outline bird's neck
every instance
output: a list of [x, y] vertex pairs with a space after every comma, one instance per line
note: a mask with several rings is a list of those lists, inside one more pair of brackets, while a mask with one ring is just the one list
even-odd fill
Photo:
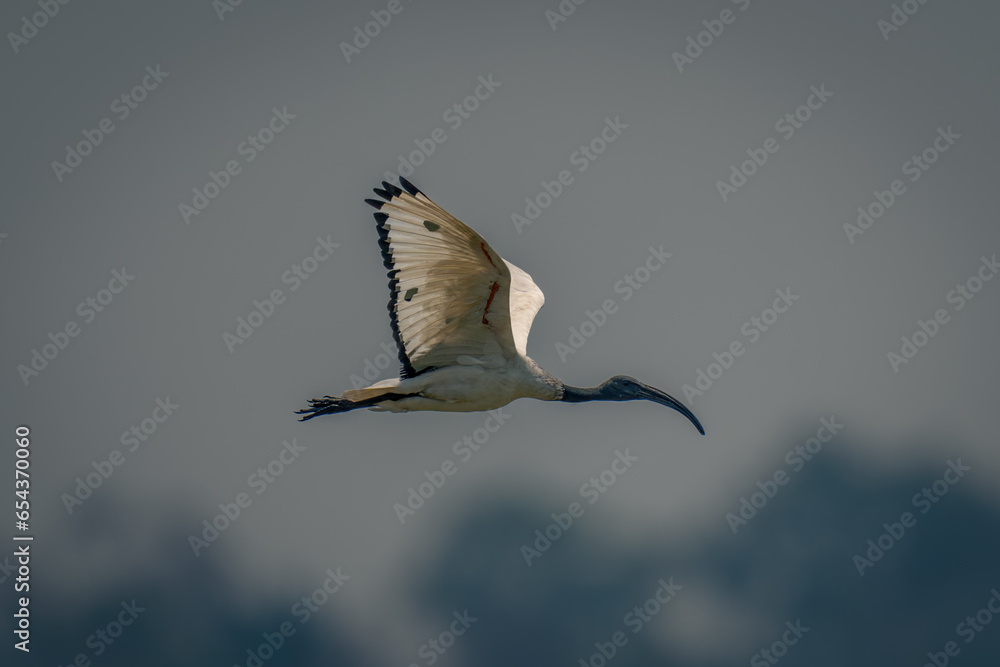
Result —
[[570, 386], [563, 384], [562, 389], [562, 394], [560, 400], [566, 402], [584, 402], [602, 400], [612, 400], [604, 394], [602, 387], [583, 388]]

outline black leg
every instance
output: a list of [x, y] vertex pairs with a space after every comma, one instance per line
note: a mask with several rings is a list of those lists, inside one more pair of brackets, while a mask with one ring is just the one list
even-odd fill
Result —
[[306, 421], [318, 416], [346, 412], [356, 409], [370, 407], [380, 403], [408, 398], [412, 395], [393, 393], [386, 393], [375, 397], [356, 402], [340, 397], [326, 395], [320, 399], [309, 399], [309, 407], [303, 410], [296, 411], [296, 414], [304, 415], [299, 421]]
[[305, 415], [298, 421], [307, 421], [315, 417], [328, 414], [334, 414], [344, 412], [363, 407], [366, 407], [362, 404], [356, 403], [343, 398], [332, 396], [326, 396], [320, 399], [310, 399], [308, 408], [296, 411], [296, 414]]

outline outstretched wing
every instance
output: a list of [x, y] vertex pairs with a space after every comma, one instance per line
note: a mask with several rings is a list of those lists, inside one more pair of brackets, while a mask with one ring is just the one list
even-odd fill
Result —
[[518, 349], [512, 331], [510, 311], [512, 273], [507, 264], [479, 234], [435, 204], [406, 180], [400, 179], [406, 191], [386, 182], [374, 191], [385, 201], [365, 200], [379, 210], [375, 213], [384, 263], [388, 271], [390, 295], [388, 308], [402, 366], [401, 377], [410, 378], [433, 368], [455, 365], [479, 365], [495, 367], [516, 356]]
[[509, 309], [512, 332], [517, 351], [521, 354], [526, 356], [526, 346], [529, 332], [536, 314], [544, 304], [544, 295], [528, 274], [508, 261], [504, 260], [509, 268], [511, 279]]

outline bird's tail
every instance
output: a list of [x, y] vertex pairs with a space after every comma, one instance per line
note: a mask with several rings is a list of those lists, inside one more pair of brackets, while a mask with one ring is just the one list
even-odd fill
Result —
[[369, 387], [358, 389], [345, 390], [342, 397], [354, 402], [360, 402], [392, 393], [397, 393], [393, 390], [398, 386], [398, 380], [394, 379], [391, 384], [387, 382], [387, 386], [382, 386], [376, 385]]

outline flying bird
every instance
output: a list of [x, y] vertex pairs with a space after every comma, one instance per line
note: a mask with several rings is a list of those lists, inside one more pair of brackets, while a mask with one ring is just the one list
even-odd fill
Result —
[[365, 199], [373, 207], [384, 265], [388, 271], [390, 297], [388, 308], [401, 367], [400, 377], [378, 382], [369, 387], [344, 391], [343, 395], [311, 399], [309, 408], [297, 411], [303, 421], [319, 416], [366, 408], [376, 411], [404, 412], [425, 410], [467, 412], [497, 409], [518, 398], [568, 402], [649, 400], [672, 408], [688, 418], [702, 435], [706, 431], [688, 408], [665, 392], [620, 374], [593, 388], [577, 388], [559, 381], [527, 356], [526, 345], [532, 321], [544, 302], [544, 295], [527, 273], [501, 257], [478, 233], [445, 211], [404, 178], [400, 178], [403, 189], [384, 181], [374, 192], [382, 199]]

